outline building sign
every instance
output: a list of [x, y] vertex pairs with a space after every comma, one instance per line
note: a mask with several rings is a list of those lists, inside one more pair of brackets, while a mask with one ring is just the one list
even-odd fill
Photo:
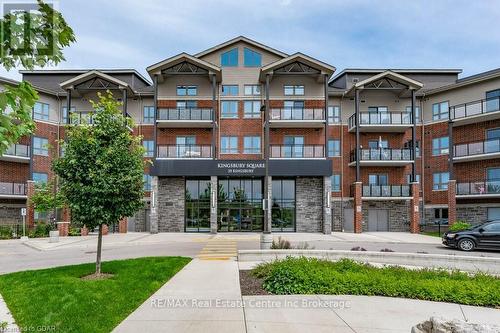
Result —
[[265, 162], [261, 162], [257, 161], [258, 162], [217, 162], [218, 174], [237, 175], [252, 175], [261, 174], [265, 169]]

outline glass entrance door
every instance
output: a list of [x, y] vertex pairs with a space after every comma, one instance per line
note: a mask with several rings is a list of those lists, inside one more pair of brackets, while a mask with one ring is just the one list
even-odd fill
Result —
[[186, 180], [185, 193], [185, 232], [210, 232], [210, 180], [192, 179]]

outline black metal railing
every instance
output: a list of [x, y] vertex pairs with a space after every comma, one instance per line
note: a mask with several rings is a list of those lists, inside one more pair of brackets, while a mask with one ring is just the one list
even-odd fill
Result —
[[365, 197], [411, 197], [411, 189], [410, 185], [362, 185], [362, 196]]
[[[404, 111], [405, 112], [389, 112], [359, 112], [359, 121], [361, 125], [409, 125], [413, 124], [412, 117], [412, 113]], [[356, 114], [353, 114], [348, 121], [349, 128], [352, 128], [356, 126]]]
[[22, 183], [1, 182], [0, 183], [0, 195], [26, 195], [26, 184]]
[[355, 162], [358, 155], [360, 161], [412, 161], [412, 150], [408, 148], [401, 149], [385, 148], [381, 148], [377, 149], [359, 149], [351, 151], [350, 156], [350, 162]]
[[8, 155], [22, 157], [29, 157], [30, 155], [30, 150], [28, 145], [18, 144], [13, 144], [5, 151], [4, 155]]
[[212, 158], [212, 149], [211, 145], [158, 145], [158, 158]]
[[479, 195], [494, 194], [500, 194], [500, 180], [494, 180], [490, 181], [466, 182], [465, 183], [461, 182], [456, 184], [456, 195], [476, 195], [481, 196]]
[[456, 105], [455, 106], [451, 106], [449, 110], [451, 119], [458, 119], [484, 114], [489, 112], [500, 111], [500, 97], [496, 97], [492, 98], [489, 98]]
[[483, 154], [496, 153], [500, 152], [500, 139], [492, 139], [461, 144], [454, 145], [454, 157], [458, 157], [471, 156]]
[[325, 157], [324, 149], [324, 145], [271, 145], [270, 148], [271, 155], [270, 153], [270, 158], [321, 158]]
[[325, 120], [324, 109], [320, 108], [272, 108], [271, 111], [271, 120]]
[[209, 108], [158, 108], [158, 115], [157, 119], [160, 120], [213, 120], [213, 109]]

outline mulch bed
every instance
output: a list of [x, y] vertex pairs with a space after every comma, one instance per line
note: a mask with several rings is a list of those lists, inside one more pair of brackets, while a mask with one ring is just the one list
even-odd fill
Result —
[[82, 280], [101, 280], [110, 278], [114, 276], [114, 274], [104, 273], [98, 274], [95, 273], [81, 277]]
[[241, 292], [243, 296], [264, 295], [270, 295], [270, 293], [263, 289], [262, 285], [263, 283], [263, 279], [259, 279], [252, 275], [250, 270], [240, 270], [239, 272]]

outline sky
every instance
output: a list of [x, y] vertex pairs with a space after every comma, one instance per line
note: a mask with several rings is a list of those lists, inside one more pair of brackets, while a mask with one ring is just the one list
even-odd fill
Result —
[[[56, 4], [75, 33], [77, 42], [64, 50], [66, 60], [56, 68], [134, 68], [146, 76], [145, 67], [181, 52], [193, 54], [238, 36], [242, 35], [287, 53], [301, 52], [337, 67], [337, 73], [346, 68], [455, 68], [464, 69], [461, 77], [500, 67], [500, 0], [342, 0], [245, 0], [199, 0], [59, 0]], [[16, 79], [21, 79], [14, 69], [8, 73], [0, 69], [0, 75]]]

